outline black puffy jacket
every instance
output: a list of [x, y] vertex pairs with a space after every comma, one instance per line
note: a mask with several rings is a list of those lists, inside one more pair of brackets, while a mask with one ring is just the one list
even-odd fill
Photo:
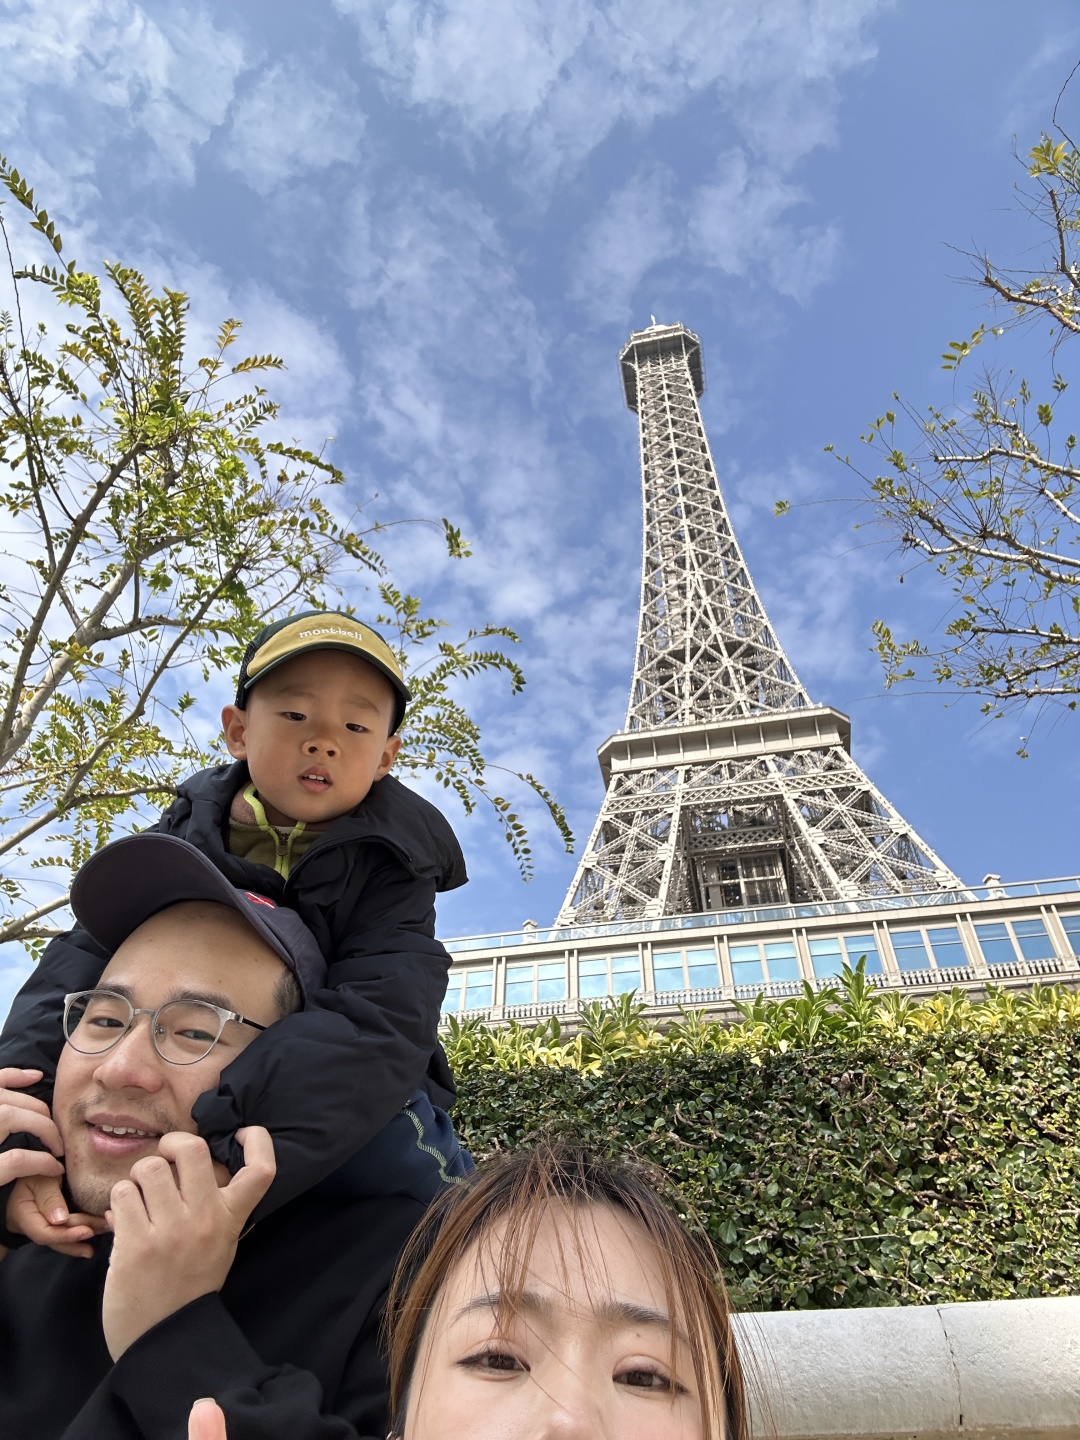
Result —
[[[316, 1184], [368, 1142], [419, 1087], [446, 1109], [454, 1099], [453, 1079], [436, 1034], [450, 959], [434, 935], [436, 892], [458, 887], [467, 880], [462, 853], [450, 825], [435, 807], [391, 776], [378, 780], [356, 810], [334, 821], [300, 858], [286, 881], [270, 869], [229, 854], [225, 842], [231, 801], [249, 779], [244, 762], [204, 769], [179, 787], [177, 798], [153, 828], [194, 843], [235, 884], [295, 908], [312, 930], [329, 962], [327, 987], [310, 995], [305, 1010], [285, 1017], [223, 1070], [216, 1089], [202, 1094], [192, 1113], [214, 1156], [235, 1172], [243, 1162], [234, 1132], [244, 1124], [263, 1124], [274, 1136], [278, 1176], [255, 1215], [262, 1216]], [[96, 985], [108, 957], [78, 926], [50, 943], [15, 1001], [0, 1038], [0, 1065], [39, 1068], [45, 1075], [35, 1092], [49, 1101], [62, 1041], [62, 995]]]

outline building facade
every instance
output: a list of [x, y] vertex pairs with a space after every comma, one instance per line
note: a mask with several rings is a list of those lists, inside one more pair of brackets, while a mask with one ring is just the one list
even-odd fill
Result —
[[1080, 884], [1076, 879], [965, 888], [852, 759], [849, 717], [810, 698], [769, 622], [728, 517], [698, 403], [705, 381], [700, 340], [686, 326], [654, 323], [631, 336], [620, 357], [625, 398], [639, 421], [643, 532], [638, 636], [625, 726], [598, 749], [606, 795], [554, 928], [448, 941], [454, 959], [445, 1011], [499, 1020], [573, 1016], [582, 1002], [636, 991], [659, 1017], [690, 1007], [736, 1016], [735, 1000], [800, 993], [803, 983], [825, 985], [861, 957], [876, 984], [929, 993], [944, 986], [1029, 985], [1039, 976], [1076, 982], [1080, 955]]

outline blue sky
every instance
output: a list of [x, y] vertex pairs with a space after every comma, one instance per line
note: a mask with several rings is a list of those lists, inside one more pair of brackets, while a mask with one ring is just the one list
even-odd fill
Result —
[[[615, 359], [631, 328], [680, 319], [702, 336], [708, 384], [702, 408], [739, 536], [775, 626], [812, 697], [851, 713], [856, 755], [915, 827], [967, 881], [993, 870], [1015, 878], [1076, 872], [1077, 719], [1037, 728], [1028, 761], [1014, 755], [1025, 721], [984, 723], [977, 702], [883, 692], [868, 627], [880, 615], [904, 631], [940, 621], [946, 597], [927, 585], [897, 585], [900, 561], [828, 499], [853, 493], [853, 482], [822, 446], [849, 452], [896, 389], [918, 406], [949, 397], [939, 352], [985, 317], [954, 247], [984, 246], [1004, 260], [1029, 242], [1010, 205], [1019, 169], [1010, 152], [1035, 142], [1080, 45], [1080, 17], [1064, 0], [1019, 8], [998, 0], [659, 0], [305, 0], [235, 0], [228, 6], [65, 0], [62, 32], [47, 0], [0, 0], [0, 146], [33, 182], [82, 263], [120, 257], [192, 293], [201, 324], [240, 315], [252, 348], [278, 350], [291, 367], [279, 386], [291, 433], [312, 443], [334, 435], [333, 455], [372, 516], [450, 515], [473, 541], [474, 559], [452, 565], [416, 527], [390, 531], [385, 547], [395, 578], [460, 627], [486, 619], [516, 627], [529, 687], [513, 701], [492, 681], [472, 694], [492, 759], [536, 773], [558, 793], [583, 840], [602, 797], [595, 748], [624, 718], [636, 624], [640, 527], [635, 419], [622, 403]], [[440, 906], [444, 935], [502, 930], [555, 915], [575, 865], [535, 807], [527, 804], [539, 874], [525, 887], [491, 817], [457, 822], [474, 879]], [[779, 497], [801, 503], [782, 521], [771, 513]]]

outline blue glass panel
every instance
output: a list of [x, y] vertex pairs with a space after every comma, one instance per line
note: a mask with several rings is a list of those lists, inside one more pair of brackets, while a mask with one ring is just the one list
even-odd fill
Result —
[[1016, 961], [1016, 954], [1005, 923], [980, 923], [975, 926], [976, 934], [984, 957], [989, 965], [1012, 963]]
[[709, 963], [693, 964], [688, 964], [688, 973], [689, 987], [693, 989], [703, 989], [718, 986], [719, 982], [718, 968], [714, 958], [710, 957]]
[[794, 959], [796, 955], [795, 947], [792, 942], [779, 942], [775, 943], [767, 943], [764, 948], [767, 961], [787, 959]]
[[1060, 916], [1061, 923], [1070, 942], [1070, 947], [1074, 955], [1080, 955], [1080, 914], [1064, 915]]
[[[732, 960], [732, 969], [734, 985], [760, 985], [764, 983], [763, 967], [760, 960], [752, 960], [738, 961]], [[732, 947], [732, 951], [748, 947]]]
[[461, 975], [451, 977], [441, 1007], [443, 1013], [453, 1013], [460, 1009], [461, 995]]
[[603, 997], [608, 994], [608, 983], [606, 974], [580, 975], [579, 980], [579, 994], [583, 999]]
[[505, 988], [505, 1004], [510, 1005], [529, 1004], [533, 1002], [533, 984], [532, 979], [512, 981], [508, 979]]
[[467, 984], [465, 994], [465, 1009], [489, 1008], [492, 1002], [492, 985], [489, 977], [485, 983]]
[[1021, 953], [1026, 960], [1053, 958], [1054, 952], [1052, 944], [1041, 919], [1013, 921], [1013, 927]]
[[538, 972], [537, 998], [541, 1001], [553, 1001], [565, 999], [567, 995], [566, 966], [563, 962], [539, 964]]
[[606, 983], [607, 969], [607, 962], [605, 958], [593, 958], [579, 960], [579, 976], [603, 976]]
[[758, 944], [732, 944], [729, 948], [730, 957], [733, 963], [753, 961], [758, 962], [760, 958], [760, 950]]
[[712, 947], [700, 949], [691, 949], [686, 952], [687, 964], [695, 966], [710, 965], [715, 965], [715, 953]]
[[635, 967], [634, 971], [624, 970], [618, 973], [613, 970], [612, 979], [612, 994], [616, 995], [625, 993], [632, 990], [639, 990], [641, 986], [640, 970], [635, 960]]
[[656, 992], [667, 992], [685, 989], [685, 982], [681, 950], [673, 952], [654, 952], [654, 983]]
[[900, 970], [914, 970], [930, 968], [930, 960], [925, 947], [921, 933], [917, 931], [891, 931], [891, 938]]
[[968, 962], [961, 938], [957, 927], [932, 927], [926, 932], [936, 961], [939, 968], [967, 966]]
[[860, 958], [865, 956], [866, 960], [864, 974], [879, 974], [883, 972], [874, 934], [845, 937], [845, 944], [849, 966], [854, 970]]
[[814, 973], [819, 978], [835, 976], [842, 972], [845, 959], [839, 938], [813, 939], [808, 941]]
[[637, 954], [613, 956], [611, 960], [611, 969], [613, 976], [631, 972], [635, 974], [640, 974], [640, 963]]
[[[792, 954], [789, 958], [769, 958], [768, 963], [768, 969], [769, 979], [773, 981], [797, 981], [801, 978], [797, 958]], [[766, 947], [767, 950], [772, 947]]]

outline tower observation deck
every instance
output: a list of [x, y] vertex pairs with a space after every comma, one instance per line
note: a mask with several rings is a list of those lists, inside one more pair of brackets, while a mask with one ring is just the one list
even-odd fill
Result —
[[851, 722], [837, 710], [812, 703], [770, 624], [730, 523], [698, 405], [705, 383], [700, 339], [683, 325], [654, 325], [633, 333], [619, 358], [627, 404], [638, 415], [643, 512], [642, 572], [637, 646], [625, 726], [598, 750], [607, 793], [556, 924], [567, 925], [658, 918], [741, 906], [866, 899], [957, 887], [958, 880], [877, 789], [850, 754]]

